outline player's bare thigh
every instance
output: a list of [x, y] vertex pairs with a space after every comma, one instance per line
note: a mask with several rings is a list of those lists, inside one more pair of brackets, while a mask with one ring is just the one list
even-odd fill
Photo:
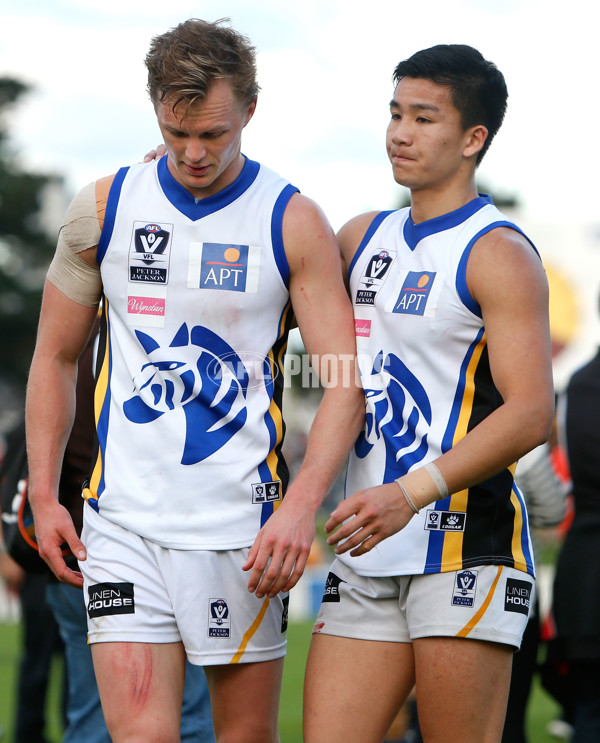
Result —
[[410, 643], [362, 640], [315, 633], [312, 638], [306, 670], [304, 701], [304, 743], [330, 743], [337, 740], [346, 743], [380, 743], [414, 683], [413, 647]]
[[210, 695], [214, 729], [217, 743], [279, 743], [278, 716], [284, 657], [269, 661], [210, 666], [204, 666]]
[[512, 664], [513, 649], [510, 645], [461, 638], [441, 637], [432, 637], [413, 640], [420, 728], [426, 743], [499, 743], [502, 737]]
[[100, 642], [92, 645], [92, 657], [104, 715], [113, 743], [178, 743], [180, 738], [180, 724], [185, 672], [185, 654], [181, 643], [158, 644], [123, 642]]

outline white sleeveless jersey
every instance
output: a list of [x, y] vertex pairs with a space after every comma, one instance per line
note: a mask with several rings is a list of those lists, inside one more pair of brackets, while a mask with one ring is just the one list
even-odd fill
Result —
[[110, 191], [98, 255], [104, 292], [95, 399], [98, 444], [87, 496], [88, 503], [106, 518], [165, 547], [184, 549], [234, 549], [252, 544], [258, 530], [283, 497], [288, 475], [281, 452], [284, 430], [281, 410], [283, 361], [292, 314], [288, 289], [289, 270], [282, 239], [282, 220], [285, 207], [296, 189], [275, 173], [248, 159], [239, 178], [222, 192], [198, 201], [170, 175], [166, 159], [120, 170]]
[[[350, 266], [350, 286], [354, 309], [360, 369], [367, 402], [366, 426], [351, 453], [346, 484], [346, 495], [390, 481], [439, 457], [503, 402], [490, 375], [485, 334], [480, 308], [467, 291], [466, 264], [472, 247], [477, 239], [498, 225], [519, 229], [495, 208], [490, 198], [481, 196], [456, 211], [417, 225], [412, 222], [409, 208], [378, 214], [367, 231]], [[487, 481], [422, 509], [403, 530], [377, 545], [371, 552], [359, 557], [339, 557], [362, 575], [405, 575], [449, 571], [487, 564], [504, 564], [533, 574], [534, 568], [524, 499], [513, 483], [514, 466]]]

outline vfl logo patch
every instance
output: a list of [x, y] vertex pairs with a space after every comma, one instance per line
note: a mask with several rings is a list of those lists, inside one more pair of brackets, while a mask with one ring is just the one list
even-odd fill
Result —
[[281, 481], [274, 481], [271, 482], [252, 484], [252, 500], [253, 504], [261, 504], [281, 500]]
[[447, 531], [464, 532], [466, 521], [466, 512], [461, 512], [443, 511], [428, 509], [424, 526], [424, 530], [436, 530]]
[[322, 601], [323, 603], [328, 602], [340, 602], [339, 586], [344, 581], [339, 577], [333, 573], [329, 572], [324, 590]]
[[128, 420], [137, 424], [149, 424], [163, 415], [184, 413], [186, 422], [181, 463], [185, 465], [195, 464], [207, 458], [227, 443], [243, 426], [247, 417], [246, 399], [248, 384], [248, 375], [240, 358], [222, 338], [203, 326], [195, 326], [191, 330], [183, 323], [168, 347], [163, 347], [149, 334], [136, 330], [135, 334], [148, 359], [133, 379], [134, 394], [123, 403], [123, 412]]
[[409, 271], [406, 276], [394, 305], [392, 312], [398, 314], [425, 315], [428, 301], [434, 285], [436, 276], [436, 272], [417, 272]]
[[174, 225], [161, 225], [154, 223], [148, 223], [137, 221], [134, 223], [133, 240], [129, 258], [129, 280], [135, 282], [157, 284], [168, 284], [168, 274], [170, 255], [170, 238]]
[[111, 615], [135, 613], [134, 591], [134, 587], [132, 583], [123, 583], [99, 583], [88, 587], [88, 599], [87, 610], [90, 618]]
[[187, 287], [193, 289], [212, 289], [252, 293], [257, 293], [260, 263], [260, 247], [255, 246], [213, 243], [191, 243], [189, 259]]
[[381, 250], [373, 254], [370, 259], [363, 275], [360, 280], [355, 300], [355, 305], [374, 305], [377, 293], [383, 284], [395, 254], [385, 250]]
[[220, 598], [216, 599], [209, 599], [208, 635], [208, 636], [218, 638], [230, 638], [230, 621], [229, 610], [226, 601]]
[[452, 598], [452, 606], [473, 607], [475, 599], [477, 579], [477, 571], [471, 570], [466, 570], [457, 573], [456, 575]]
[[282, 613], [281, 630], [281, 634], [283, 634], [287, 631], [288, 627], [289, 607], [289, 596], [283, 597], [282, 603], [283, 609]]
[[530, 606], [532, 586], [530, 582], [512, 578], [507, 579], [504, 610], [528, 615]]

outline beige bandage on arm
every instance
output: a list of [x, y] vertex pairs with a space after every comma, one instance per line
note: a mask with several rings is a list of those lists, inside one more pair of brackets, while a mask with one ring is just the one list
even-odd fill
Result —
[[417, 513], [425, 506], [437, 500], [443, 499], [449, 495], [449, 491], [445, 480], [441, 473], [435, 464], [431, 462], [422, 467], [408, 473], [395, 481], [399, 486], [407, 502], [413, 511]]
[[86, 306], [94, 306], [98, 304], [102, 291], [99, 266], [88, 263], [77, 254], [89, 249], [97, 247], [101, 234], [95, 184], [91, 183], [80, 191], [70, 204], [59, 232], [56, 252], [48, 270], [47, 279], [73, 301]]

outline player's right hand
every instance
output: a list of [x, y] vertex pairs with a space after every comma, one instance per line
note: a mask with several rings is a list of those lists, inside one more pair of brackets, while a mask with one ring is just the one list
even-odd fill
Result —
[[72, 519], [66, 508], [53, 499], [51, 503], [38, 504], [34, 507], [32, 502], [36, 537], [39, 553], [59, 581], [78, 588], [83, 588], [83, 577], [79, 571], [74, 571], [67, 566], [63, 553], [63, 546], [65, 542], [78, 561], [86, 560], [86, 551], [76, 532]]

